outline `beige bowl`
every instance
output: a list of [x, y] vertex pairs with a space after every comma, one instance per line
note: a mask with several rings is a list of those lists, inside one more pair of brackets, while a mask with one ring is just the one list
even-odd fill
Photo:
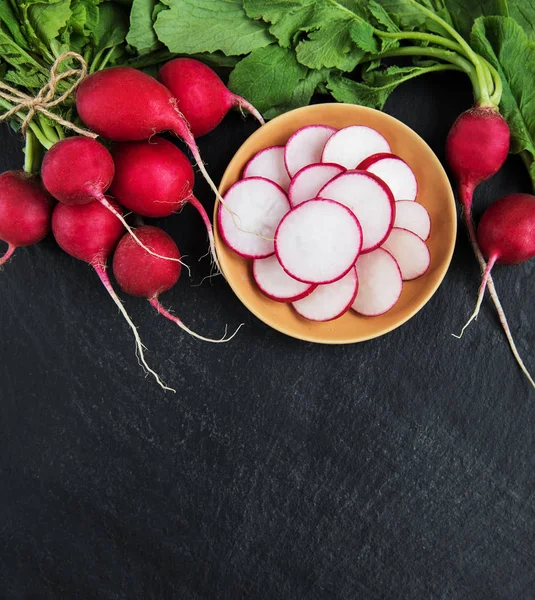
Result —
[[214, 215], [216, 248], [224, 275], [237, 296], [250, 311], [270, 327], [295, 338], [316, 343], [342, 344], [366, 341], [388, 333], [408, 321], [430, 300], [445, 276], [453, 254], [457, 223], [454, 196], [446, 174], [439, 160], [427, 144], [411, 129], [396, 119], [382, 112], [355, 105], [330, 103], [300, 108], [277, 117], [251, 135], [239, 149], [226, 169], [219, 188], [222, 195], [239, 179], [246, 163], [260, 150], [275, 145], [284, 145], [293, 133], [303, 126], [323, 123], [340, 129], [350, 125], [366, 125], [376, 129], [388, 140], [394, 153], [402, 157], [414, 169], [419, 185], [418, 200], [429, 212], [432, 225], [431, 234], [427, 242], [431, 256], [430, 268], [424, 276], [411, 282], [404, 282], [402, 295], [396, 305], [386, 314], [376, 317], [362, 317], [351, 311], [334, 321], [318, 323], [303, 319], [288, 305], [270, 300], [259, 291], [252, 277], [252, 261], [241, 258], [225, 245], [217, 229], [217, 212], [220, 202], [216, 202]]

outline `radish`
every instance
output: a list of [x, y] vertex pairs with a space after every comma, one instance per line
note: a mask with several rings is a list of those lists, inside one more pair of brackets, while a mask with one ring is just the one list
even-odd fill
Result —
[[363, 171], [348, 171], [336, 177], [324, 186], [319, 193], [320, 197], [334, 200], [350, 208], [356, 216], [362, 228], [363, 238], [362, 252], [369, 252], [380, 246], [388, 236], [392, 228], [396, 212], [395, 201], [390, 190], [383, 181], [374, 175]]
[[396, 201], [396, 216], [393, 227], [406, 229], [413, 232], [425, 241], [429, 238], [431, 227], [431, 223], [429, 215], [426, 209], [420, 204], [416, 202], [407, 200]]
[[193, 193], [194, 173], [189, 161], [183, 152], [172, 143], [156, 135], [149, 141], [126, 142], [115, 144], [111, 151], [115, 165], [115, 175], [110, 190], [113, 197], [124, 207], [144, 217], [159, 218], [168, 216], [181, 209], [186, 203], [190, 203], [200, 214], [208, 233], [212, 256], [219, 268], [215, 247], [211, 222], [205, 209]]
[[379, 316], [389, 311], [396, 303], [401, 295], [402, 289], [402, 275], [398, 264], [392, 255], [382, 247], [371, 252], [360, 256], [356, 263], [356, 270], [359, 282], [359, 287], [357, 295], [352, 305], [353, 310], [364, 316]]
[[359, 126], [355, 125], [341, 129], [330, 137], [326, 143], [322, 155], [322, 162], [339, 164], [347, 169], [354, 169], [366, 158], [374, 154], [381, 153], [390, 153], [391, 149], [387, 140], [378, 131], [366, 126]]
[[392, 254], [399, 266], [403, 280], [408, 281], [418, 278], [426, 273], [430, 265], [430, 253], [424, 241], [414, 233], [407, 230], [399, 228], [393, 228], [388, 238], [384, 243], [382, 247]]
[[189, 58], [178, 58], [168, 62], [161, 67], [158, 74], [159, 81], [168, 88], [177, 100], [177, 107], [188, 123], [194, 137], [199, 137], [208, 133], [217, 127], [231, 108], [235, 107], [249, 112], [263, 125], [264, 121], [257, 109], [245, 99], [230, 92], [219, 77], [211, 68], [199, 61]]
[[273, 300], [280, 302], [290, 302], [299, 300], [305, 297], [315, 289], [314, 285], [297, 281], [291, 277], [286, 273], [275, 255], [265, 258], [253, 260], [253, 276], [256, 283], [262, 293]]
[[403, 200], [413, 201], [417, 198], [418, 187], [416, 178], [412, 170], [404, 160], [394, 154], [388, 153], [380, 153], [371, 156], [364, 160], [357, 168], [360, 170], [365, 170], [376, 175], [386, 183], [392, 192], [396, 201]]
[[[97, 200], [116, 217], [128, 231], [131, 236], [143, 247], [137, 236], [114, 205], [108, 201], [104, 194], [111, 185], [115, 170], [113, 159], [108, 151], [102, 144], [91, 138], [81, 136], [67, 138], [59, 141], [52, 146], [45, 155], [41, 169], [43, 183], [48, 192], [61, 203], [68, 205], [83, 205]], [[153, 253], [149, 248], [144, 247], [145, 252]]]
[[320, 191], [329, 181], [346, 170], [339, 165], [326, 163], [306, 165], [299, 171], [295, 175], [292, 179], [288, 191], [289, 202], [294, 207], [301, 203], [318, 197]]
[[322, 154], [327, 141], [337, 130], [333, 127], [325, 125], [313, 125], [303, 127], [296, 131], [289, 139], [285, 147], [285, 163], [288, 174], [292, 177], [305, 166], [321, 162]]
[[306, 297], [291, 304], [299, 315], [309, 320], [322, 322], [334, 320], [347, 312], [351, 306], [356, 296], [359, 284], [355, 268], [353, 267], [346, 275], [337, 281], [326, 285], [319, 285]]
[[0, 239], [8, 244], [7, 250], [0, 260], [0, 266], [6, 263], [13, 254], [17, 247], [26, 246], [37, 243], [47, 236], [51, 228], [51, 217], [54, 205], [54, 201], [41, 184], [37, 178], [23, 171], [13, 171], [4, 172], [0, 177]]
[[163, 131], [171, 131], [185, 142], [192, 154], [202, 174], [218, 198], [222, 200], [217, 188], [206, 170], [194, 138], [185, 119], [178, 109], [177, 100], [167, 88], [155, 79], [147, 74], [130, 67], [113, 67], [96, 72], [86, 77], [76, 91], [76, 106], [78, 114], [83, 123], [103, 137], [113, 141], [129, 141], [146, 140]]
[[221, 235], [226, 244], [238, 254], [246, 258], [263, 258], [274, 254], [274, 237], [275, 231], [283, 216], [289, 211], [290, 207], [286, 194], [278, 185], [264, 178], [252, 177], [252, 178], [240, 180], [231, 187], [225, 195], [225, 206], [220, 205], [218, 213], [218, 224]]
[[177, 246], [171, 237], [160, 228], [151, 226], [142, 226], [137, 231], [140, 238], [146, 245], [154, 249], [158, 255], [172, 257], [178, 260], [171, 262], [152, 255], [148, 256], [128, 235], [124, 235], [118, 244], [113, 257], [113, 273], [121, 289], [131, 295], [146, 298], [156, 311], [177, 325], [191, 335], [204, 341], [215, 342], [225, 342], [233, 338], [237, 331], [229, 338], [224, 337], [218, 340], [206, 338], [192, 331], [177, 317], [173, 315], [162, 306], [159, 301], [159, 295], [168, 290], [176, 284], [180, 276], [181, 266], [178, 261], [180, 254]]
[[334, 201], [318, 198], [301, 204], [286, 214], [280, 223], [275, 234], [275, 252], [284, 270], [293, 278], [306, 283], [327, 284], [342, 278], [354, 266], [362, 247], [362, 233], [360, 225], [354, 214], [346, 207]]
[[[106, 271], [108, 259], [124, 232], [124, 228], [120, 221], [106, 208], [99, 201], [82, 204], [59, 204], [55, 207], [52, 217], [52, 231], [57, 242], [62, 249], [72, 256], [88, 263], [92, 266], [107, 291], [119, 309], [134, 334], [136, 346], [136, 353], [146, 371], [154, 376], [159, 385], [164, 389], [175, 391], [163, 384], [156, 372], [149, 367], [144, 356], [144, 348], [137, 330], [113, 288]], [[119, 206], [114, 206], [115, 211], [120, 212]]]
[[273, 146], [264, 149], [257, 153], [247, 164], [244, 169], [243, 174], [243, 178], [258, 177], [262, 177], [271, 181], [277, 184], [286, 192], [289, 188], [290, 180], [284, 161], [284, 146]]

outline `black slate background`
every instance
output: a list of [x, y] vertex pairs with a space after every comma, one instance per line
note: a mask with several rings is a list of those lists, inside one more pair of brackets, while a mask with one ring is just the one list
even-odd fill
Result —
[[[137, 367], [131, 335], [90, 267], [62, 253], [51, 238], [36, 247], [19, 250], [0, 276], [0, 597], [8, 599], [318, 599], [527, 600], [535, 598], [535, 396], [512, 359], [489, 302], [462, 342], [453, 338], [473, 308], [479, 275], [461, 227], [453, 264], [443, 284], [429, 304], [404, 327], [380, 339], [354, 346], [327, 347], [295, 341], [267, 328], [246, 311], [220, 277], [193, 288], [208, 272], [209, 260], [196, 261], [207, 251], [201, 221], [190, 207], [164, 223], [192, 261], [194, 277], [162, 297], [194, 330], [217, 337], [226, 325], [246, 324], [236, 339], [229, 345], [210, 345], [188, 338], [139, 299], [125, 298], [126, 308], [140, 328], [150, 363], [179, 393], [165, 394]], [[387, 111], [417, 130], [443, 160], [444, 141], [454, 118], [471, 103], [469, 89], [460, 75], [434, 75], [408, 83], [388, 101]], [[533, 264], [496, 269], [496, 282], [526, 363], [534, 370]], [[233, 113], [215, 133], [201, 140], [201, 151], [216, 182], [238, 146], [256, 127]], [[504, 193], [531, 189], [521, 161], [511, 158], [500, 173], [477, 191], [476, 212]], [[4, 127], [1, 131], [1, 170], [21, 165], [20, 139]], [[207, 206], [213, 202], [206, 186], [200, 183], [196, 190]]]

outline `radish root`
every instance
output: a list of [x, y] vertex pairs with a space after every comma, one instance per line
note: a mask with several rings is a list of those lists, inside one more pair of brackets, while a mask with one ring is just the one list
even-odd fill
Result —
[[12, 245], [13, 244], [8, 244], [8, 248], [4, 255], [0, 258], [0, 267], [2, 267], [12, 256], [16, 249], [16, 246]]
[[244, 324], [240, 324], [234, 333], [229, 337], [227, 337], [227, 326], [225, 326], [225, 333], [221, 339], [215, 339], [207, 338], [196, 333], [189, 329], [179, 318], [172, 314], [164, 308], [156, 297], [149, 300], [149, 302], [157, 312], [171, 321], [192, 336], [203, 341], [215, 343], [226, 343], [233, 339]]
[[232, 94], [232, 102], [233, 106], [238, 107], [243, 114], [244, 109], [247, 111], [258, 120], [261, 125], [265, 125], [265, 121], [259, 111], [250, 103], [245, 99], [237, 95]]
[[191, 204], [197, 211], [201, 217], [204, 223], [208, 233], [211, 255], [216, 266], [218, 270], [222, 273], [222, 271], [216, 251], [214, 238], [212, 225], [208, 215], [204, 207], [201, 203], [195, 196], [191, 195], [188, 199], [187, 202]]
[[122, 302], [117, 295], [112, 286], [106, 271], [106, 266], [100, 263], [94, 263], [92, 265], [102, 283], [117, 306], [131, 329], [134, 335], [136, 347], [136, 355], [140, 364], [144, 370], [154, 376], [155, 379], [162, 389], [176, 393], [176, 390], [165, 385], [155, 371], [150, 368], [145, 359], [144, 354], [144, 347], [136, 327], [130, 318]]

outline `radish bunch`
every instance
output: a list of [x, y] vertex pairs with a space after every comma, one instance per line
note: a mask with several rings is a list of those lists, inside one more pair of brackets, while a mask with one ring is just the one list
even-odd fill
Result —
[[416, 202], [418, 186], [414, 172], [403, 159], [392, 153], [388, 141], [376, 130], [363, 126], [352, 126], [337, 130], [329, 126], [318, 124], [299, 129], [284, 146], [274, 146], [261, 150], [245, 166], [242, 178], [228, 190], [218, 212], [218, 228], [225, 243], [239, 255], [252, 260], [252, 275], [260, 291], [273, 300], [292, 304], [297, 314], [306, 319], [321, 322], [336, 319], [352, 308], [358, 314], [369, 317], [384, 314], [394, 306], [401, 295], [403, 283], [422, 276], [430, 265], [430, 254], [425, 241], [430, 236], [431, 224], [426, 208]]

